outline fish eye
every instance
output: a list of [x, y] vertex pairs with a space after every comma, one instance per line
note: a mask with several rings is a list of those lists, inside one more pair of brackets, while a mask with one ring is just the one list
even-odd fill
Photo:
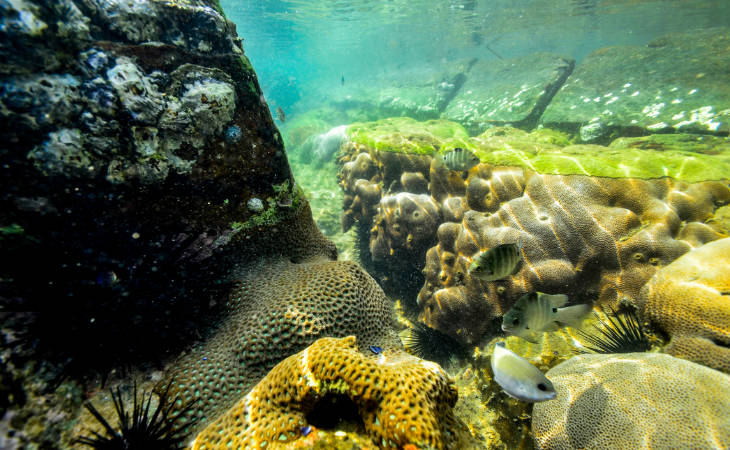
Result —
[[555, 313], [557, 313], [557, 308], [552, 308], [552, 312]]
[[516, 317], [513, 321], [513, 325], [517, 325], [519, 323], [519, 319], [517, 318]]
[[537, 386], [538, 389], [542, 391], [547, 391], [547, 386], [543, 383], [538, 383]]

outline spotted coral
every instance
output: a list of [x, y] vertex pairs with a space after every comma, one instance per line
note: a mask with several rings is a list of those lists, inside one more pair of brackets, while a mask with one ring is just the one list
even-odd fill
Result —
[[302, 436], [302, 427], [309, 427], [307, 417], [317, 406], [317, 402], [327, 395], [345, 395], [355, 404], [368, 435], [383, 448], [404, 448], [409, 445], [431, 448], [458, 448], [461, 427], [452, 412], [458, 395], [452, 380], [438, 365], [407, 355], [401, 351], [385, 352], [379, 356], [361, 354], [354, 335], [341, 339], [323, 337], [306, 349], [282, 361], [255, 387], [226, 413], [201, 432], [193, 443], [193, 449], [200, 450], [225, 447], [242, 448], [286, 448]]

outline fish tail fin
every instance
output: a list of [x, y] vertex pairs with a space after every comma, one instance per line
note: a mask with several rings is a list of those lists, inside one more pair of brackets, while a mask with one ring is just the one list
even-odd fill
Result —
[[592, 310], [593, 306], [590, 302], [585, 304], [582, 304], [570, 306], [558, 309], [555, 320], [561, 323], [574, 328], [579, 328], [581, 323]]

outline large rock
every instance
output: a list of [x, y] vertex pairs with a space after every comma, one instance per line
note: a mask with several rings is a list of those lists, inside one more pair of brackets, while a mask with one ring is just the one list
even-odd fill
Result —
[[534, 126], [552, 98], [573, 69], [574, 63], [572, 59], [548, 53], [537, 53], [524, 57], [506, 60], [479, 61], [470, 69], [466, 81], [456, 95], [449, 103], [441, 117], [461, 123], [473, 134], [478, 134], [490, 126], [509, 124], [527, 127]]
[[618, 355], [584, 355], [575, 357], [553, 368], [546, 374], [556, 387], [557, 397], [553, 400], [535, 404], [532, 414], [532, 429], [537, 449], [544, 450], [626, 448], [662, 449], [671, 448], [723, 448], [730, 440], [730, 404], [726, 395], [730, 390], [730, 376], [694, 363], [663, 354], [633, 353]]
[[[167, 1], [4, 1], [0, 29], [0, 168], [0, 261], [0, 303], [4, 313], [2, 326], [12, 334], [19, 334], [23, 358], [43, 361], [46, 381], [56, 376], [77, 379], [99, 373], [105, 376], [117, 366], [138, 367], [170, 357], [208, 327], [231, 290], [230, 268], [256, 257], [276, 255], [298, 263], [314, 257], [336, 259], [336, 249], [313, 225], [310, 208], [293, 181], [282, 142], [232, 23], [226, 21], [216, 1], [197, 0]], [[37, 430], [58, 428], [66, 424], [65, 417], [54, 413], [30, 417], [27, 410], [16, 412], [14, 438], [29, 448], [44, 439]], [[48, 392], [27, 389], [40, 375], [29, 368], [25, 393], [12, 395], [18, 400], [33, 395], [44, 401], [54, 384], [44, 384]]]
[[436, 119], [465, 81], [466, 75], [475, 60], [458, 62], [446, 70], [429, 67], [412, 67], [377, 76], [373, 79], [346, 82], [343, 86], [338, 85], [324, 93], [325, 98], [330, 98], [333, 106], [343, 111], [356, 120], [370, 120], [391, 117], [407, 116], [421, 120]]
[[617, 46], [596, 50], [580, 63], [550, 103], [539, 122], [548, 126], [558, 126], [579, 132], [585, 141], [606, 140], [615, 129], [624, 134], [663, 131], [676, 131], [726, 134], [730, 129], [730, 76], [724, 68], [730, 65], [730, 55], [727, 50], [730, 40], [730, 31], [727, 27], [668, 35], [651, 42], [646, 46]]
[[730, 266], [730, 237], [712, 242], [687, 253], [655, 274], [643, 288], [637, 302], [643, 319], [650, 322], [669, 335], [671, 339], [665, 350], [675, 356], [685, 358], [725, 372], [730, 373], [730, 274], [727, 270]]

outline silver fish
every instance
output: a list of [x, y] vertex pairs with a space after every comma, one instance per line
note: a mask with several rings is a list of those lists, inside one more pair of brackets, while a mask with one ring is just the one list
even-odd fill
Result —
[[544, 332], [556, 330], [564, 326], [579, 327], [581, 320], [593, 309], [592, 304], [582, 304], [564, 307], [568, 300], [567, 296], [563, 294], [552, 295], [536, 292], [523, 295], [503, 317], [502, 330], [510, 334], [518, 336], [536, 344]]
[[519, 269], [519, 264], [521, 260], [521, 253], [519, 245], [514, 243], [499, 245], [477, 255], [469, 268], [469, 273], [473, 276], [485, 282], [500, 280], [516, 273]]
[[454, 149], [440, 155], [439, 158], [446, 166], [450, 170], [465, 172], [468, 171], [480, 163], [480, 159], [471, 150], [462, 148], [454, 148]]
[[540, 370], [528, 361], [506, 348], [504, 342], [498, 342], [495, 346], [491, 361], [491, 366], [495, 380], [507, 394], [514, 398], [527, 402], [537, 402], [549, 400], [556, 397], [556, 392], [552, 384]]

